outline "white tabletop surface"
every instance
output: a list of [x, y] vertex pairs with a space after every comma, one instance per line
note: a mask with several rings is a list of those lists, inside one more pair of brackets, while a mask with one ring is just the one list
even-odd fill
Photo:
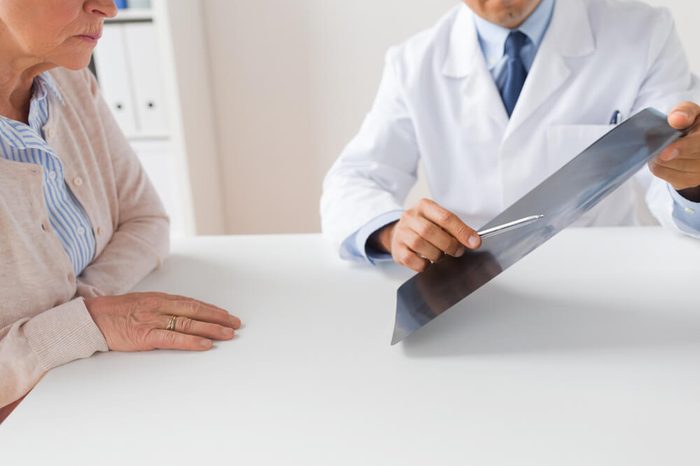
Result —
[[391, 348], [396, 289], [410, 274], [390, 264], [376, 269], [341, 263], [319, 236], [201, 238], [176, 242], [171, 259], [138, 288], [189, 295], [227, 307], [247, 323], [239, 338], [204, 354], [161, 352], [142, 354], [104, 354], [51, 371], [0, 429], [0, 465], [192, 465], [215, 464], [258, 465], [415, 465], [652, 466], [700, 465], [700, 243], [656, 228], [571, 230], [561, 234], [466, 301], [401, 344]]

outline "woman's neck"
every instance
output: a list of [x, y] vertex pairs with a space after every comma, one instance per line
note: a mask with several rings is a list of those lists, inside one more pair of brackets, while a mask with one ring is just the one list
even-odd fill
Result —
[[12, 51], [0, 46], [0, 69], [0, 115], [18, 121], [27, 122], [28, 118], [33, 87], [34, 78], [51, 67], [40, 63], [34, 58], [13, 56]]

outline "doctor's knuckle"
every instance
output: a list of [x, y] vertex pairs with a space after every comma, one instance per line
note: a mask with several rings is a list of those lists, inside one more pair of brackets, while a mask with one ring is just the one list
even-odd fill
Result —
[[402, 248], [397, 254], [397, 258], [400, 263], [406, 265], [410, 263], [414, 256], [414, 254], [407, 249], [406, 248]]
[[422, 253], [422, 256], [426, 259], [432, 262], [437, 262], [442, 256], [443, 255], [439, 253], [432, 249], [429, 249]]
[[434, 235], [436, 229], [435, 226], [429, 223], [421, 223], [416, 226], [416, 232], [417, 234], [424, 238], [428, 238]]
[[454, 256], [458, 253], [460, 248], [460, 244], [456, 241], [451, 241], [447, 248], [445, 252], [450, 255]]
[[427, 261], [418, 258], [414, 266], [414, 270], [418, 272], [422, 272], [426, 270], [428, 265]]
[[417, 235], [413, 235], [406, 240], [406, 245], [413, 250], [421, 249], [423, 245], [424, 241]]
[[454, 233], [456, 238], [466, 238], [472, 234], [471, 230], [467, 226], [460, 222], [460, 223], [456, 225], [454, 229]]
[[418, 207], [420, 210], [424, 210], [430, 208], [434, 206], [434, 202], [429, 199], [425, 198], [423, 198], [418, 202]]
[[439, 224], [445, 226], [446, 226], [453, 222], [454, 218], [453, 214], [443, 209], [440, 209], [436, 211], [435, 217]]

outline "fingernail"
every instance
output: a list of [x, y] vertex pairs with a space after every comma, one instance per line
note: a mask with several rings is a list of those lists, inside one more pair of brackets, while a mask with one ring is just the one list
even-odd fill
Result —
[[681, 116], [687, 119], [690, 119], [691, 117], [688, 113], [683, 111], [678, 110], [673, 112], [673, 115], [676, 115]]
[[228, 328], [224, 328], [222, 333], [227, 337], [232, 337], [234, 334], [234, 329], [230, 328], [226, 327]]
[[460, 247], [457, 252], [455, 256], [456, 257], [458, 258], [464, 256], [465, 252], [466, 254], [466, 249], [462, 247]]
[[199, 343], [202, 348], [207, 348], [211, 347], [212, 343], [210, 340], [206, 339], [201, 339]]
[[469, 247], [473, 249], [477, 248], [480, 244], [481, 240], [479, 236], [478, 235], [474, 235], [469, 238], [468, 243]]

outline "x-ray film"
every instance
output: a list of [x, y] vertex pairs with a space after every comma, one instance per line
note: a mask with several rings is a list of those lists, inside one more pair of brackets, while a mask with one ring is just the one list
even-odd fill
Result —
[[490, 222], [485, 229], [534, 215], [544, 215], [540, 221], [484, 240], [480, 251], [469, 252], [460, 258], [446, 257], [404, 283], [398, 290], [396, 319], [392, 344], [396, 344], [457, 304], [570, 225], [628, 180], [669, 145], [681, 137], [682, 133], [669, 126], [665, 115], [653, 109], [646, 109], [615, 128]]

